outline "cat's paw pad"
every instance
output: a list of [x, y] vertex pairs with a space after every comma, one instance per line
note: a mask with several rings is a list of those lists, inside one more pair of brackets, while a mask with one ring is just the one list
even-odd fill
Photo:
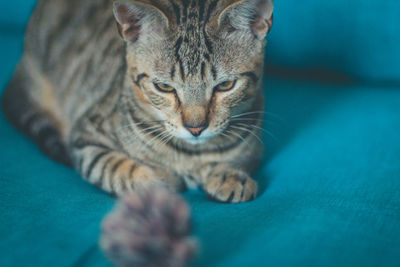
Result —
[[257, 183], [248, 175], [242, 171], [231, 169], [233, 170], [227, 170], [223, 172], [212, 174], [204, 188], [206, 192], [213, 200], [221, 202], [231, 203], [235, 203], [251, 201], [256, 197], [258, 189]]

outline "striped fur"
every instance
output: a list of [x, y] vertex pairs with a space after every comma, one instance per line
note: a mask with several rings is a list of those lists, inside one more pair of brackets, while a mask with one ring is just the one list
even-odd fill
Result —
[[[118, 195], [137, 187], [161, 184], [174, 190], [197, 187], [202, 189], [216, 201], [239, 202], [251, 200], [257, 194], [257, 185], [248, 174], [257, 166], [262, 150], [259, 138], [263, 111], [263, 95], [260, 89], [264, 55], [265, 37], [272, 24], [272, 1], [268, 0], [145, 0], [114, 3], [110, 0], [95, 0], [83, 2], [78, 0], [40, 0], [28, 27], [24, 56], [3, 98], [3, 110], [12, 123], [36, 141], [46, 154], [63, 163], [73, 165], [86, 180], [108, 192]], [[218, 90], [229, 81], [235, 86], [228, 91]], [[171, 91], [162, 91], [158, 84], [166, 84]]]

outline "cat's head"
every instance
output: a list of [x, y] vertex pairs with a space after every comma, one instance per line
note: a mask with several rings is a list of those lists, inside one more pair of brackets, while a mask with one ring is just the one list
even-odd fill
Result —
[[271, 28], [273, 5], [272, 0], [142, 0], [129, 2], [115, 2], [114, 12], [120, 34], [127, 44], [127, 58], [128, 70], [132, 83], [133, 94], [141, 108], [155, 120], [161, 120], [169, 134], [193, 144], [205, 142], [222, 133], [229, 126], [232, 116], [251, 110], [261, 95], [260, 88], [264, 55], [265, 37]]

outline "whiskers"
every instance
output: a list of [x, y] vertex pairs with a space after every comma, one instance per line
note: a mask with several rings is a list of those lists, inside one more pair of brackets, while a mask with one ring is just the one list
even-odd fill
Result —
[[[160, 120], [156, 120], [152, 121], [146, 121], [138, 123], [134, 122], [127, 125], [122, 126], [116, 130], [123, 136], [123, 137], [125, 141], [124, 144], [128, 146], [132, 145], [133, 143], [139, 139], [141, 134], [142, 138], [140, 139], [145, 139], [150, 135], [152, 135], [163, 130], [164, 126], [160, 123], [164, 122]], [[143, 126], [148, 126], [144, 128], [143, 127]], [[158, 124], [153, 124], [156, 123]]]
[[256, 124], [260, 122], [265, 124], [274, 123], [278, 123], [282, 125], [286, 125], [286, 123], [284, 119], [277, 115], [273, 113], [264, 111], [250, 111], [252, 112], [247, 112], [232, 116], [231, 115], [230, 121], [235, 122], [255, 123]]
[[[154, 123], [162, 123], [166, 121], [162, 120], [154, 120], [152, 121], [145, 121], [138, 123], [135, 122], [124, 125], [117, 129], [117, 131], [123, 131], [129, 128], [131, 128], [131, 129], [136, 126], [136, 127], [144, 125], [150, 125]], [[161, 126], [159, 125], [153, 125], [156, 126]]]
[[255, 137], [263, 146], [264, 144], [264, 143], [261, 139], [254, 131], [255, 130], [251, 130], [245, 127], [241, 127], [233, 125], [231, 125], [231, 129], [232, 128], [244, 131], [249, 133]]
[[252, 136], [260, 143], [264, 145], [264, 143], [261, 137], [258, 133], [261, 131], [271, 137], [277, 142], [277, 137], [269, 130], [261, 126], [267, 121], [262, 118], [266, 115], [282, 122], [284, 121], [277, 115], [270, 112], [262, 111], [251, 111], [235, 115], [230, 118], [231, 123], [225, 132], [231, 136], [231, 135], [235, 136], [241, 140], [248, 145], [250, 144], [243, 135], [243, 133], [247, 133], [247, 134]]
[[[264, 111], [260, 110], [261, 111], [254, 111], [241, 113], [230, 117], [232, 118], [230, 119], [237, 119], [239, 118], [244, 119], [242, 118], [248, 116], [252, 115], [257, 116], [259, 117], [262, 116], [269, 119], [272, 118], [282, 122], [285, 121], [279, 116], [278, 115], [271, 112]], [[262, 120], [261, 118], [255, 118], [257, 119]], [[250, 118], [253, 119], [255, 119], [254, 118]]]
[[278, 141], [277, 137], [270, 131], [264, 128], [257, 125], [250, 124], [238, 123], [237, 124], [244, 127], [250, 127], [255, 129], [260, 130], [271, 137], [276, 141]]
[[158, 152], [164, 152], [166, 148], [165, 145], [167, 145], [174, 137], [175, 136], [171, 135], [163, 125], [158, 125], [158, 127], [150, 127], [143, 130], [142, 133], [145, 137], [140, 140], [138, 151], [140, 153], [141, 153], [150, 148], [154, 148], [156, 144], [157, 146]]
[[228, 130], [224, 130], [228, 133], [235, 136], [244, 142], [250, 149], [251, 146], [250, 145], [244, 137], [238, 133], [236, 131], [227, 129]]
[[278, 141], [274, 134], [270, 130], [265, 128], [263, 124], [264, 122], [263, 118], [266, 113], [272, 116], [270, 112], [258, 111], [251, 111], [232, 116], [226, 123], [229, 125], [220, 133], [218, 138], [208, 141], [204, 144], [193, 145], [176, 137], [167, 130], [162, 120], [158, 120], [138, 122], [134, 122], [130, 124], [121, 126], [118, 130], [124, 132], [124, 144], [132, 151], [148, 156], [154, 152], [165, 155], [169, 157], [180, 157], [182, 153], [178, 153], [173, 149], [167, 149], [173, 147], [192, 150], [205, 151], [211, 149], [218, 149], [218, 147], [224, 147], [242, 144], [252, 149], [258, 144], [264, 145], [266, 140], [262, 139], [267, 135]]

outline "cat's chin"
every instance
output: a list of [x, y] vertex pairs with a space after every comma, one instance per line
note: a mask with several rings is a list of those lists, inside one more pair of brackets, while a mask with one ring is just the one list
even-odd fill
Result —
[[218, 135], [210, 135], [208, 136], [201, 136], [197, 137], [187, 136], [183, 137], [179, 136], [174, 136], [178, 139], [190, 145], [200, 145], [204, 144], [208, 142], [212, 139], [216, 137]]
[[191, 144], [192, 145], [200, 145], [205, 143], [209, 141], [212, 138], [204, 138], [198, 137], [200, 138], [192, 137], [194, 138], [190, 138], [180, 139], [187, 143]]
[[196, 137], [192, 135], [186, 130], [181, 130], [183, 131], [177, 131], [169, 133], [177, 139], [189, 145], [201, 145], [206, 143], [218, 136], [218, 134], [216, 134], [207, 130], [204, 131], [201, 135]]

